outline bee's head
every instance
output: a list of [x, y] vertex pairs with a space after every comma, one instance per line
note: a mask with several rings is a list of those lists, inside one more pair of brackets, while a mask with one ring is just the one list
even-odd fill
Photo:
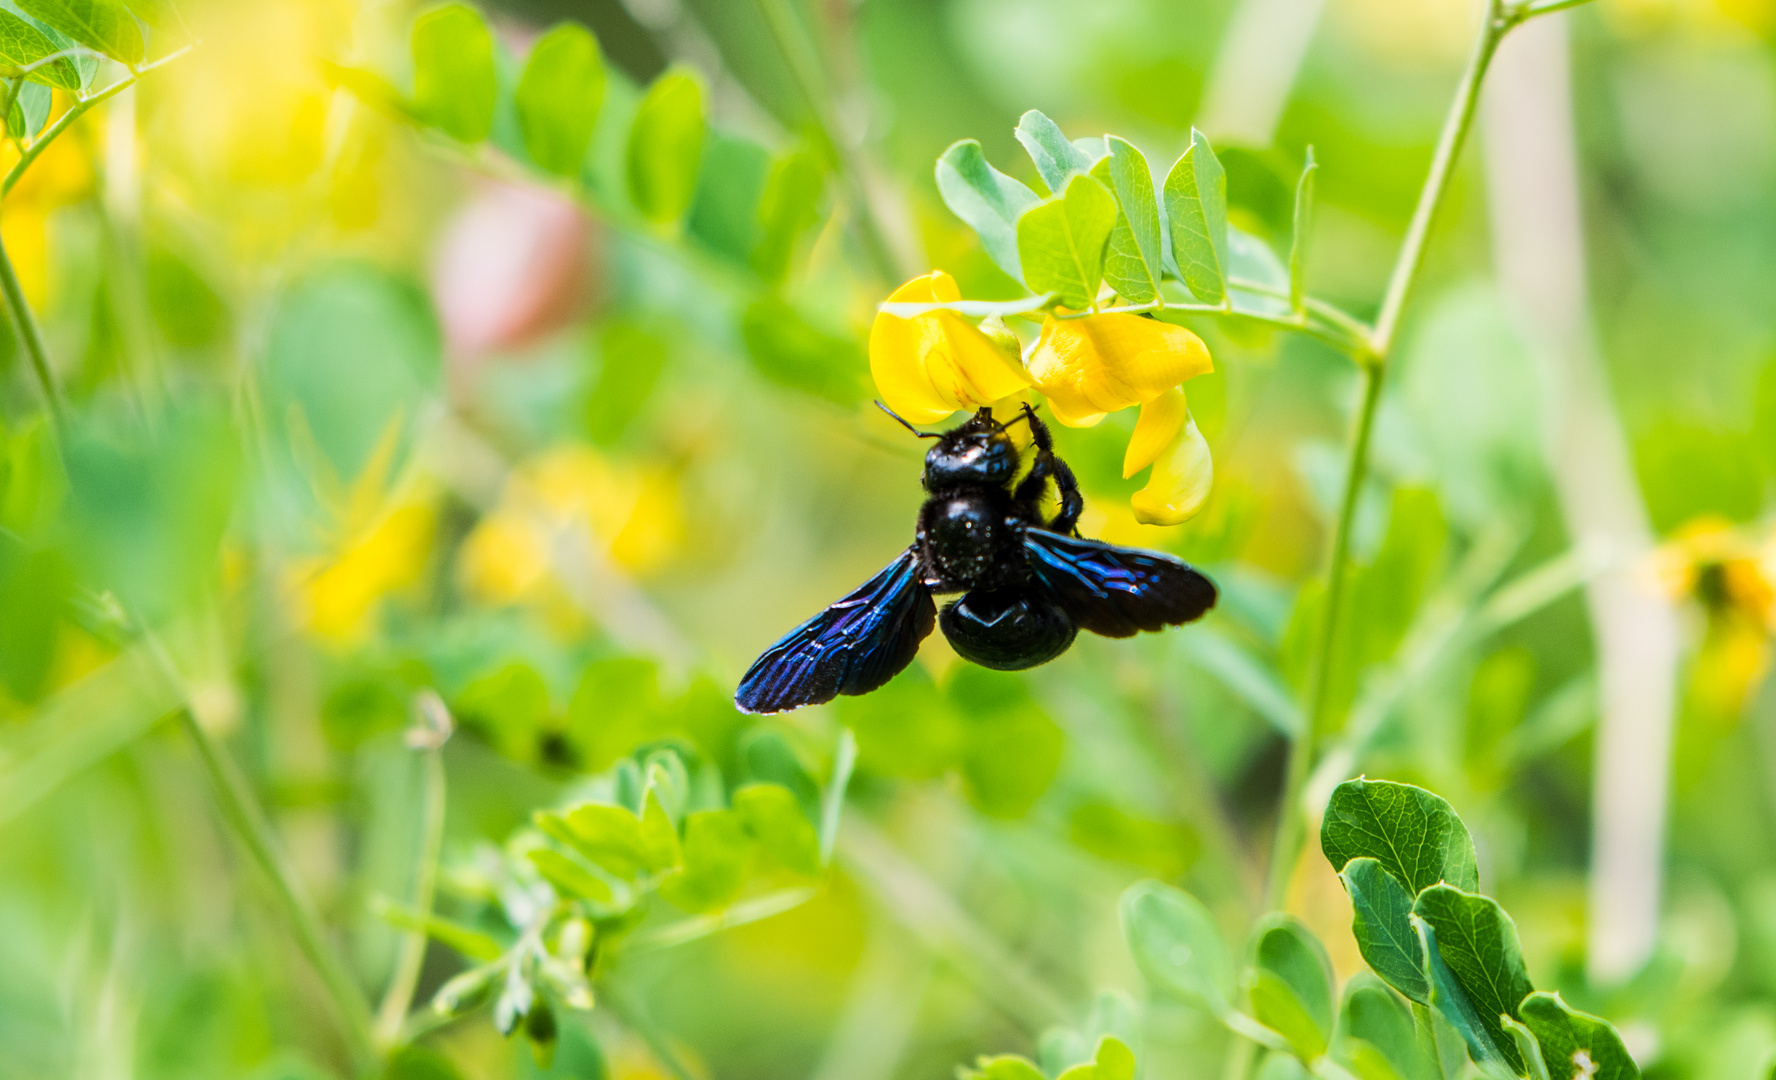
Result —
[[1017, 473], [1020, 453], [1003, 425], [993, 418], [990, 409], [983, 408], [963, 424], [941, 435], [926, 456], [924, 482], [927, 489], [957, 484], [1001, 485], [1008, 483]]

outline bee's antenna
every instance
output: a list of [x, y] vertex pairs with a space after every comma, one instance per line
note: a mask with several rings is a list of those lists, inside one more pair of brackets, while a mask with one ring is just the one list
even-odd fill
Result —
[[876, 400], [874, 404], [885, 413], [912, 433], [917, 437], [933, 439], [942, 437], [941, 433], [931, 433], [921, 432], [909, 422], [897, 414], [880, 400]]

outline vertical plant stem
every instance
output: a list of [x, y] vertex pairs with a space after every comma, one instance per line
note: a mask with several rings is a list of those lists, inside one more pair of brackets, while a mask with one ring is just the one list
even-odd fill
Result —
[[1312, 767], [1316, 736], [1324, 729], [1348, 572], [1350, 536], [1367, 463], [1376, 410], [1403, 311], [1422, 270], [1431, 230], [1448, 190], [1459, 155], [1473, 122], [1483, 79], [1499, 43], [1512, 24], [1499, 0], [1489, 0], [1483, 24], [1447, 115], [1421, 193], [1393, 269], [1366, 355], [1357, 356], [1363, 380], [1362, 396], [1349, 447], [1343, 493], [1331, 538], [1323, 612], [1309, 665], [1303, 728], [1290, 743], [1283, 793], [1280, 799], [1265, 900], [1271, 909], [1282, 907], [1304, 839], [1306, 817], [1300, 800]]
[[840, 166], [842, 184], [856, 215], [859, 233], [867, 256], [884, 281], [896, 285], [904, 276], [869, 196], [859, 152], [841, 137], [831, 106], [832, 92], [800, 23], [787, 0], [753, 0], [806, 103], [825, 145]]
[[0, 242], [0, 292], [4, 297], [7, 311], [17, 332], [19, 340], [29, 358], [41, 391], [44, 396], [49, 416], [59, 442], [65, 426], [65, 404], [50, 365], [47, 348], [34, 313], [24, 295], [17, 273], [4, 244]]
[[[434, 745], [422, 752], [423, 792], [421, 838], [411, 905], [421, 917], [429, 917], [432, 911], [443, 832], [446, 787], [441, 745]], [[404, 935], [393, 974], [377, 1014], [374, 1034], [378, 1046], [386, 1050], [397, 1044], [418, 983], [426, 951], [427, 935], [423, 930], [413, 930]]]
[[197, 748], [223, 818], [270, 883], [274, 897], [295, 936], [297, 945], [313, 966], [330, 995], [355, 1063], [362, 1070], [369, 1070], [376, 1059], [368, 1004], [357, 985], [325, 937], [318, 917], [272, 837], [270, 826], [244, 780], [189, 707], [179, 710], [180, 723]]

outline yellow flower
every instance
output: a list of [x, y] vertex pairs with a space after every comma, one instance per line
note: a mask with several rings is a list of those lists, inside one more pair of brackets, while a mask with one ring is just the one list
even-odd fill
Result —
[[1124, 456], [1124, 477], [1153, 466], [1148, 485], [1133, 497], [1130, 505], [1138, 521], [1153, 525], [1177, 525], [1199, 511], [1212, 488], [1213, 470], [1209, 446], [1191, 418], [1181, 384], [1189, 378], [1212, 371], [1212, 361], [1201, 339], [1181, 327], [1129, 314], [1107, 313], [1068, 319], [1049, 317], [1029, 361], [1029, 372], [1048, 399], [1055, 419], [1070, 426], [1094, 426], [1108, 413], [1139, 404], [1142, 412]]
[[340, 644], [355, 641], [366, 633], [380, 601], [388, 594], [412, 587], [423, 578], [435, 530], [437, 514], [433, 499], [422, 491], [398, 501], [347, 542], [330, 562], [307, 579], [303, 591], [310, 629], [320, 638]]
[[[989, 406], [1030, 387], [1030, 379], [992, 339], [953, 311], [936, 310], [905, 318], [883, 313], [877, 315], [870, 334], [869, 352], [872, 377], [886, 404], [911, 423], [933, 423], [956, 411]], [[905, 283], [889, 297], [888, 303], [949, 303], [961, 299], [954, 278], [940, 270]]]
[[1212, 361], [1202, 341], [1185, 328], [1130, 314], [1110, 313], [1063, 319], [1049, 316], [1028, 364], [1029, 374], [1049, 401], [1056, 419], [1070, 426], [1093, 426], [1107, 413], [1149, 402], [1193, 377], [1213, 371]]

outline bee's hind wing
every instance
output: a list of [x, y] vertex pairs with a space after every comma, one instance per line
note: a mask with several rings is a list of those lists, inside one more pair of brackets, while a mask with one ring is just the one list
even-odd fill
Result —
[[792, 631], [758, 658], [742, 678], [735, 694], [735, 705], [744, 713], [767, 714], [830, 701], [839, 694], [858, 695], [877, 689], [910, 663], [922, 641], [935, 625], [935, 603], [920, 579], [918, 549], [910, 548], [861, 587]]
[[1031, 527], [1024, 530], [1024, 549], [1031, 571], [1080, 628], [1109, 637], [1128, 637], [1139, 631], [1155, 631], [1195, 620], [1212, 608], [1218, 597], [1216, 587], [1206, 576], [1179, 560], [1164, 553], [1124, 547]]

